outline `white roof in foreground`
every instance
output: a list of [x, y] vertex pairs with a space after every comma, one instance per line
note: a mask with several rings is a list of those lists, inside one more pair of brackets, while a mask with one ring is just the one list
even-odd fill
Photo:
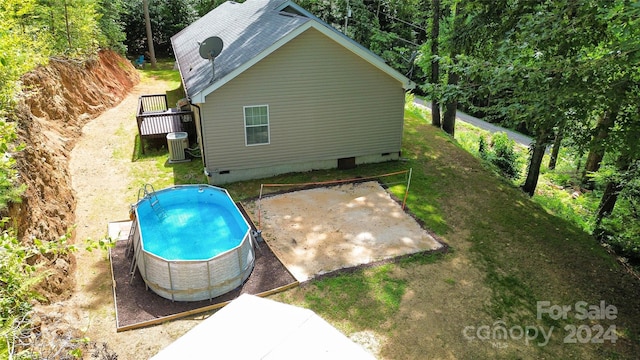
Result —
[[344, 335], [312, 311], [247, 294], [243, 294], [155, 355], [152, 360], [171, 359], [324, 359], [375, 359], [372, 355]]

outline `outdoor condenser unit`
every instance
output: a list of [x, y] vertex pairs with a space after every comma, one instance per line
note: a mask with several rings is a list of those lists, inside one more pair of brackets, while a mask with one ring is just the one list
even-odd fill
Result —
[[189, 147], [188, 132], [174, 132], [167, 134], [167, 142], [169, 154], [169, 163], [182, 162], [187, 161], [185, 154], [185, 149]]

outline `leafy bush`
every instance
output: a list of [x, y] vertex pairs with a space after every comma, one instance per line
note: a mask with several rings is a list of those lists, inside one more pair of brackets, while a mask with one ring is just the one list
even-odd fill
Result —
[[[35, 238], [31, 244], [22, 244], [11, 228], [0, 232], [0, 354], [18, 355], [17, 358], [39, 359], [48, 357], [43, 355], [43, 349], [52, 345], [60, 349], [69, 347], [70, 349], [79, 351], [80, 342], [74, 338], [71, 342], [62, 342], [58, 344], [45, 344], [36, 336], [32, 336], [33, 326], [31, 318], [32, 304], [34, 300], [45, 300], [35, 289], [49, 274], [45, 267], [52, 262], [51, 257], [63, 256], [76, 251], [77, 247], [69, 242], [70, 234], [66, 234], [54, 241], [41, 241]], [[87, 239], [86, 244], [87, 251], [98, 247], [104, 249], [107, 245], [103, 241], [97, 242]], [[4, 227], [10, 218], [0, 220], [0, 227]]]
[[513, 140], [509, 139], [506, 133], [502, 132], [497, 132], [492, 135], [490, 143], [488, 145], [482, 136], [479, 141], [479, 147], [478, 151], [481, 157], [497, 167], [504, 176], [512, 180], [517, 180], [520, 176], [520, 172], [522, 160], [519, 154], [514, 151], [515, 143]]
[[541, 181], [538, 186], [538, 191], [532, 198], [535, 202], [539, 204], [549, 212], [574, 224], [583, 230], [588, 233], [592, 232], [595, 224], [594, 215], [600, 200], [599, 194], [588, 192], [576, 197], [574, 197], [571, 191], [560, 189], [545, 181]]
[[17, 172], [15, 168], [15, 159], [11, 154], [21, 151], [24, 145], [16, 145], [17, 136], [15, 130], [15, 124], [5, 122], [0, 120], [0, 153], [2, 154], [0, 158], [0, 211], [4, 210], [7, 206], [9, 202], [20, 202], [21, 196], [25, 189], [25, 184], [21, 185], [17, 184]]
[[[31, 309], [30, 299], [38, 296], [32, 289], [47, 275], [44, 273], [36, 274], [36, 267], [27, 261], [38, 252], [36, 248], [21, 244], [12, 230], [4, 230], [0, 236], [0, 338], [4, 339], [0, 343], [0, 353], [12, 353], [16, 342], [20, 335], [29, 327], [28, 314]], [[3, 227], [9, 218], [5, 218], [1, 222]]]
[[602, 240], [611, 246], [616, 253], [628, 259], [635, 266], [640, 266], [640, 238], [637, 237], [640, 232], [640, 220], [636, 211], [636, 207], [628, 201], [619, 200], [615, 210], [610, 216], [603, 219], [598, 230]]
[[640, 234], [640, 161], [636, 161], [626, 171], [618, 171], [612, 166], [603, 166], [598, 173], [594, 174], [594, 179], [597, 184], [609, 181], [616, 181], [626, 185], [618, 194], [618, 198], [614, 210], [609, 216], [605, 216], [594, 232], [597, 237], [612, 247], [616, 253], [630, 260], [635, 266], [640, 268], [640, 239], [637, 234]]

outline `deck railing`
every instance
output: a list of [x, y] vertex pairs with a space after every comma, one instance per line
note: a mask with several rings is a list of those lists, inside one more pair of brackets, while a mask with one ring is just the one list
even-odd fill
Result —
[[139, 101], [139, 113], [143, 113], [162, 112], [168, 110], [168, 103], [166, 94], [158, 94], [154, 95], [144, 95], [140, 96]]
[[136, 116], [140, 139], [142, 153], [145, 154], [145, 142], [151, 139], [155, 139], [166, 138], [167, 133], [178, 132], [188, 132], [190, 143], [195, 141], [195, 130], [194, 115], [192, 111], [188, 111], [176, 108], [169, 108], [166, 94], [156, 94], [154, 95], [143, 95], [139, 97], [137, 112]]

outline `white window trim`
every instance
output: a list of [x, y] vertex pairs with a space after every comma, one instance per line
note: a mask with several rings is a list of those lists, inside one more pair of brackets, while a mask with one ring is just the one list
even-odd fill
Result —
[[[246, 147], [254, 146], [269, 145], [271, 140], [270, 129], [270, 112], [268, 103], [261, 105], [257, 105], [243, 106], [243, 124], [245, 144]], [[268, 140], [266, 143], [248, 144], [247, 141], [247, 134], [246, 113], [246, 108], [256, 108], [258, 107], [266, 107], [267, 111], [267, 132]], [[258, 126], [264, 126], [263, 124]], [[252, 127], [257, 127], [255, 126], [249, 126]]]

